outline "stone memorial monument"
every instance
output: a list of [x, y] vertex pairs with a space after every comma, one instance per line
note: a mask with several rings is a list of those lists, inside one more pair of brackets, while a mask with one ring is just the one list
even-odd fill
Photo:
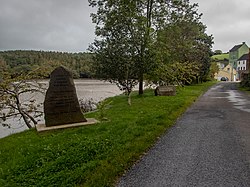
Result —
[[69, 124], [84, 122], [87, 122], [80, 108], [76, 92], [76, 90], [71, 73], [63, 67], [57, 67], [51, 74], [50, 78], [49, 87], [46, 93], [44, 104], [45, 124], [46, 127]]
[[172, 96], [176, 95], [176, 90], [175, 86], [158, 86], [155, 90], [155, 96]]

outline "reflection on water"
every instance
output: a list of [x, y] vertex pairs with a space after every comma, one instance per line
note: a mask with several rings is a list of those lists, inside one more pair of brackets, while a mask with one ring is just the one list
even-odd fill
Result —
[[[112, 84], [107, 82], [96, 80], [74, 80], [76, 88], [77, 95], [79, 100], [81, 99], [86, 100], [93, 99], [93, 101], [97, 102], [106, 98], [114, 96], [122, 93], [115, 84]], [[11, 134], [23, 131], [27, 129], [27, 127], [22, 123], [20, 123], [18, 119], [12, 119], [7, 121], [14, 125], [12, 125], [11, 129], [6, 128], [1, 125], [0, 126], [0, 138], [7, 136]], [[38, 103], [42, 103], [44, 102], [44, 98], [45, 96], [41, 94], [37, 94], [33, 95], [33, 96], [29, 94], [30, 95], [26, 98], [34, 97]], [[46, 84], [47, 87], [48, 85], [48, 80], [45, 80], [40, 82]], [[44, 123], [43, 117], [39, 123]]]

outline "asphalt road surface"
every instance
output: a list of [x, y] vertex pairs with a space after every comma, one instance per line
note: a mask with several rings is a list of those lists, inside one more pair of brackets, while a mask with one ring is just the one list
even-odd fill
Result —
[[207, 187], [250, 187], [250, 96], [237, 90], [236, 83], [226, 82], [221, 82], [214, 86], [207, 92], [191, 107], [187, 111], [177, 122], [175, 126], [168, 131], [148, 153], [119, 180], [118, 187], [184, 187], [188, 186]]

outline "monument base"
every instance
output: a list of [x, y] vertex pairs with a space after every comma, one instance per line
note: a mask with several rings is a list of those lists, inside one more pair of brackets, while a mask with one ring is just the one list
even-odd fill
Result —
[[71, 128], [83, 126], [90, 125], [100, 122], [93, 118], [87, 118], [87, 122], [83, 122], [70, 124], [65, 124], [61, 125], [53, 126], [46, 127], [45, 124], [40, 124], [36, 125], [36, 128], [38, 132], [42, 132], [47, 131], [60, 129]]

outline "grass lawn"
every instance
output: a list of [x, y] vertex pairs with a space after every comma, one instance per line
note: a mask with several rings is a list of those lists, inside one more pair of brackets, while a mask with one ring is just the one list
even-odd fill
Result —
[[[177, 90], [177, 96], [164, 97], [154, 96], [153, 90], [147, 90], [143, 96], [138, 96], [136, 92], [132, 96], [132, 106], [128, 106], [126, 96], [121, 95], [108, 99], [113, 101], [105, 112], [105, 116], [109, 120], [95, 125], [71, 129], [60, 130], [39, 134], [33, 129], [1, 139], [0, 140], [0, 187], [19, 187], [23, 186], [27, 187], [32, 186], [40, 187], [57, 186], [63, 187], [70, 186], [113, 186], [118, 178], [127, 169], [145, 153], [168, 128], [173, 125], [178, 117], [205, 91], [215, 82], [209, 82], [203, 84], [185, 87]], [[89, 113], [86, 117], [98, 117], [99, 113]]]
[[227, 53], [222, 53], [224, 54], [215, 55], [211, 57], [213, 60], [220, 60], [229, 59], [229, 54]]

